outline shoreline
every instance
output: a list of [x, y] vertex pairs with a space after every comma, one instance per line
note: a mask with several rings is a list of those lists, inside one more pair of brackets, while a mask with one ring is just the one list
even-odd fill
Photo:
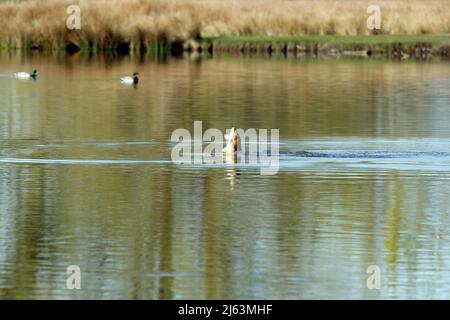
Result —
[[80, 46], [68, 39], [59, 46], [50, 48], [30, 45], [23, 48], [10, 47], [2, 45], [0, 51], [65, 51], [69, 53], [84, 52], [112, 52], [126, 54], [133, 52], [164, 56], [179, 56], [185, 53], [193, 53], [213, 55], [227, 54], [274, 55], [313, 55], [338, 56], [342, 55], [359, 56], [385, 56], [397, 58], [426, 58], [431, 56], [450, 57], [450, 34], [425, 35], [379, 35], [357, 36], [323, 35], [293, 36], [284, 37], [276, 36], [271, 37], [249, 36], [219, 37], [207, 37], [196, 40], [189, 40], [185, 41], [179, 40], [171, 42], [164, 40], [154, 42], [146, 47], [136, 46], [128, 42], [122, 42], [106, 48], [98, 48], [94, 46]]
[[358, 55], [362, 56], [381, 55], [386, 55], [392, 57], [405, 58], [409, 57], [422, 58], [433, 56], [450, 57], [450, 35], [443, 34], [441, 35], [381, 35], [359, 36], [340, 36], [332, 35], [314, 36], [272, 37], [226, 37], [205, 39], [195, 45], [191, 45], [187, 51], [202, 51], [206, 50], [211, 53], [243, 53], [269, 55], [275, 54], [294, 55]]
[[360, 55], [382, 54], [403, 58], [409, 56], [424, 57], [432, 55], [449, 56], [450, 48], [449, 18], [447, 0], [431, 0], [426, 3], [420, 0], [379, 0], [378, 6], [381, 13], [379, 29], [371, 30], [368, 26], [368, 3], [364, 0], [345, 1], [335, 0], [256, 0], [234, 1], [230, 4], [219, 0], [200, 1], [196, 0], [74, 0], [44, 0], [0, 1], [0, 20], [7, 22], [0, 30], [0, 47], [4, 50], [64, 50], [68, 52], [86, 51], [91, 52], [109, 51], [121, 53], [133, 52], [166, 56], [176, 56], [186, 52], [199, 52], [208, 54], [233, 53], [245, 53], [266, 55], [281, 54], [339, 55], [343, 54]]

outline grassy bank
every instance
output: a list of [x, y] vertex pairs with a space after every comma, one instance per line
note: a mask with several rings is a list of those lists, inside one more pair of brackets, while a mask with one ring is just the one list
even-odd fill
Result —
[[409, 55], [416, 56], [421, 56], [435, 54], [445, 56], [449, 56], [450, 50], [450, 34], [421, 35], [378, 35], [356, 36], [328, 35], [314, 35], [282, 37], [254, 37], [250, 36], [234, 37], [212, 37], [203, 39], [201, 44], [202, 48], [215, 52], [242, 53], [259, 53], [263, 54], [282, 53], [292, 53], [337, 54], [354, 53], [375, 54], [379, 53], [383, 54], [403, 56]]
[[[236, 47], [247, 44], [265, 46], [289, 45], [348, 48], [358, 45], [383, 47], [394, 42], [432, 42], [433, 48], [446, 43], [446, 37], [438, 34], [450, 34], [450, 14], [448, 8], [448, 0], [380, 0], [376, 2], [381, 7], [382, 29], [376, 37], [363, 37], [373, 34], [366, 26], [368, 1], [363, 0], [171, 0], [27, 0], [18, 2], [0, 2], [0, 20], [2, 24], [0, 31], [1, 47], [9, 49], [50, 49], [123, 50], [164, 51], [172, 49], [181, 50], [195, 41], [203, 46], [214, 42], [216, 49]], [[67, 7], [72, 4], [78, 4], [81, 9], [81, 30], [66, 30]]]

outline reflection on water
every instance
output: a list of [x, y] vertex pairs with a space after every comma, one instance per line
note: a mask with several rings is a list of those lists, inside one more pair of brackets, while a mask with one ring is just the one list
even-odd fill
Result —
[[[135, 57], [40, 55], [0, 55], [1, 75], [35, 68], [41, 71], [37, 81], [24, 81], [0, 76], [0, 298], [116, 298], [139, 299], [238, 298], [448, 298], [450, 269], [449, 213], [450, 171], [450, 111], [450, 74], [448, 62], [432, 61], [424, 63], [368, 60], [237, 58], [155, 60]], [[280, 172], [273, 176], [261, 176], [257, 168], [233, 162], [215, 166], [175, 165], [170, 161], [172, 131], [177, 128], [192, 129], [194, 120], [203, 120], [203, 128], [280, 128]], [[66, 267], [75, 264], [82, 270], [82, 290], [66, 290]], [[366, 289], [367, 267], [374, 264], [381, 268], [381, 291]], [[120, 85], [118, 78], [136, 70], [141, 74], [141, 83], [135, 88]], [[305, 157], [303, 151], [325, 155], [321, 157]]]

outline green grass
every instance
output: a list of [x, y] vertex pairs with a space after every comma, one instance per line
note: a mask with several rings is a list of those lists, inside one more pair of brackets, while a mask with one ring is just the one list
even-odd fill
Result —
[[438, 34], [436, 35], [424, 34], [422, 35], [374, 35], [366, 36], [362, 35], [354, 36], [330, 35], [312, 35], [300, 36], [278, 37], [237, 36], [233, 37], [215, 37], [201, 39], [206, 43], [213, 43], [225, 48], [231, 46], [248, 44], [259, 45], [296, 45], [313, 45], [317, 44], [321, 47], [348, 49], [349, 50], [360, 47], [364, 47], [385, 48], [397, 43], [401, 43], [408, 48], [418, 43], [430, 43], [434, 49], [450, 45], [450, 34]]

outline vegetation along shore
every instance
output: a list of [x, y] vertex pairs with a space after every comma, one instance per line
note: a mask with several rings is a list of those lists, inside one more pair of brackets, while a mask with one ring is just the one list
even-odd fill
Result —
[[[0, 1], [0, 19], [3, 23], [0, 32], [1, 49], [5, 50], [22, 49], [56, 50], [65, 49], [69, 51], [87, 50], [92, 51], [106, 50], [151, 52], [179, 54], [185, 51], [199, 51], [213, 53], [226, 52], [230, 53], [293, 54], [372, 54], [383, 53], [395, 56], [421, 56], [435, 54], [448, 57], [450, 53], [450, 13], [447, 0], [398, 0], [394, 1], [384, 0], [376, 1], [381, 10], [381, 30], [371, 30], [367, 29], [367, 8], [370, 3], [364, 0], [245, 0], [170, 0], [40, 0]], [[65, 22], [69, 15], [66, 11], [67, 7], [74, 4], [80, 7], [81, 26], [80, 30], [68, 30]]]

